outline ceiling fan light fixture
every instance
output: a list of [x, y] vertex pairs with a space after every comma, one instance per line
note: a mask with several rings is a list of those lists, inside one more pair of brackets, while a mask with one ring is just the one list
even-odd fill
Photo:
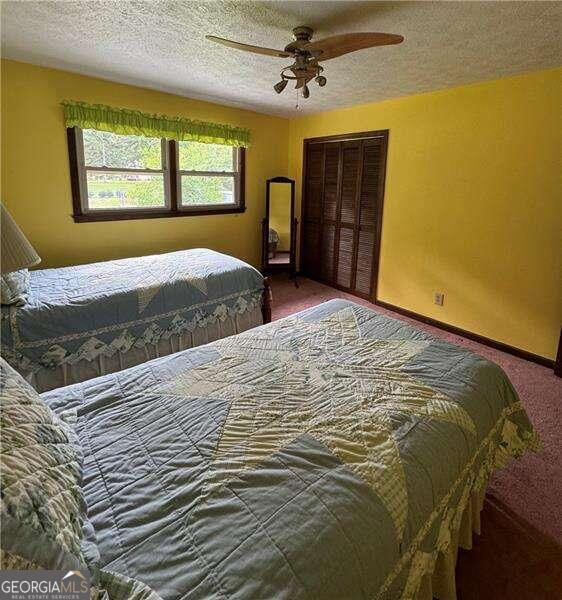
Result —
[[276, 93], [280, 94], [285, 88], [287, 84], [287, 80], [285, 79], [283, 79], [273, 86]]
[[277, 94], [282, 93], [287, 85], [288, 81], [296, 81], [297, 109], [299, 98], [309, 98], [310, 91], [307, 85], [313, 78], [319, 87], [324, 87], [328, 80], [321, 74], [324, 69], [319, 63], [364, 49], [401, 43], [405, 39], [401, 35], [371, 32], [362, 32], [339, 34], [319, 40], [312, 40], [313, 28], [306, 26], [300, 26], [293, 29], [293, 41], [282, 50], [252, 45], [210, 35], [205, 36], [208, 40], [225, 46], [252, 53], [281, 58], [293, 58], [294, 63], [281, 70], [281, 81], [272, 86]]

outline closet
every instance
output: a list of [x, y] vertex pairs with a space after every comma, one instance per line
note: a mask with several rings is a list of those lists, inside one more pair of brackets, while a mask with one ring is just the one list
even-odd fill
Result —
[[304, 140], [304, 149], [301, 248], [300, 270], [303, 276], [313, 279], [373, 301], [376, 296], [376, 284], [381, 231], [388, 130]]

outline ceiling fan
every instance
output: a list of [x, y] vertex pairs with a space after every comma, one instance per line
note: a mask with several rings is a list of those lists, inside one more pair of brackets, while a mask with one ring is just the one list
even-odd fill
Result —
[[308, 83], [313, 78], [320, 87], [325, 86], [327, 82], [326, 77], [322, 75], [324, 69], [319, 63], [348, 53], [367, 48], [401, 43], [404, 38], [400, 35], [381, 33], [353, 33], [336, 35], [316, 41], [311, 41], [313, 29], [306, 26], [300, 26], [293, 29], [293, 41], [282, 50], [250, 45], [210, 35], [206, 35], [207, 39], [229, 47], [254, 53], [284, 58], [293, 58], [295, 62], [281, 71], [281, 80], [273, 86], [276, 93], [281, 93], [286, 87], [289, 81], [295, 80], [295, 89], [300, 90], [304, 98], [308, 98], [310, 94]]

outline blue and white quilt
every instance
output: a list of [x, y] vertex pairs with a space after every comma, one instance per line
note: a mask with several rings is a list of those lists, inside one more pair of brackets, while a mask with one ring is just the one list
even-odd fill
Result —
[[51, 369], [126, 352], [134, 346], [155, 345], [160, 341], [254, 309], [260, 304], [264, 278], [257, 270], [241, 260], [207, 249], [193, 249], [176, 252], [60, 268], [32, 271], [28, 303], [21, 307], [2, 306], [2, 356], [27, 378], [40, 369]]
[[76, 430], [85, 456], [83, 486], [104, 569], [141, 581], [165, 600], [416, 600], [423, 578], [434, 573], [453, 575], [457, 543], [469, 548], [471, 515], [480, 509], [471, 499], [482, 496], [489, 474], [512, 457], [540, 447], [538, 437], [506, 375], [492, 362], [407, 325], [344, 300], [333, 300], [287, 318], [113, 374], [43, 394], [42, 399], [55, 411], [77, 410]]

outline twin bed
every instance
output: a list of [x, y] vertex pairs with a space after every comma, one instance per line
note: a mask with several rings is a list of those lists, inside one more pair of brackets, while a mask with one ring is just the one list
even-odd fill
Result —
[[[77, 413], [75, 427], [84, 456], [83, 488], [101, 557], [101, 568], [141, 581], [166, 600], [226, 598], [233, 599], [389, 599], [455, 599], [454, 569], [458, 547], [470, 548], [473, 530], [477, 532], [485, 487], [491, 471], [528, 448], [537, 449], [539, 442], [512, 386], [499, 367], [466, 350], [350, 302], [335, 299], [299, 314], [129, 368], [41, 394], [41, 399], [57, 414]], [[264, 283], [253, 277], [241, 287], [252, 289], [257, 308]], [[214, 283], [207, 286], [223, 298], [232, 296], [232, 285]], [[164, 293], [154, 313], [167, 313], [176, 309]], [[122, 311], [132, 310], [125, 301]]]
[[151, 359], [238, 333], [261, 324], [270, 317], [269, 298], [264, 279], [258, 271], [243, 261], [208, 249], [193, 249], [184, 251], [61, 268], [31, 271], [29, 299], [24, 306], [2, 306], [2, 356], [39, 391], [49, 390], [129, 367]]

